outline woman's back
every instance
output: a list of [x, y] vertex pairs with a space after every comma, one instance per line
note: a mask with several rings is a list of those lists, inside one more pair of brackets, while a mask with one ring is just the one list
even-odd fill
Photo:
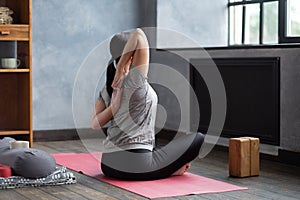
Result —
[[105, 146], [108, 151], [122, 150], [133, 149], [147, 149], [152, 151], [155, 144], [155, 123], [157, 100], [157, 96], [155, 92], [148, 82], [147, 78], [143, 75], [137, 67], [132, 67], [123, 82], [123, 90], [120, 108], [119, 109], [114, 116], [112, 123], [107, 132], [108, 136], [104, 142]]

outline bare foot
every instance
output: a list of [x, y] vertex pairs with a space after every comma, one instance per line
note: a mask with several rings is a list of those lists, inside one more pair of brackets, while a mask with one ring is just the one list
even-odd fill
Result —
[[171, 175], [175, 176], [179, 176], [182, 175], [190, 168], [191, 164], [189, 163], [186, 164]]

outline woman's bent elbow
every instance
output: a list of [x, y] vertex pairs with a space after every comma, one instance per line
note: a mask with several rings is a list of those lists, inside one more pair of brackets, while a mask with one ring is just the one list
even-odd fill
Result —
[[98, 121], [94, 119], [91, 119], [91, 127], [93, 130], [97, 130], [102, 128], [102, 127]]
[[99, 127], [94, 125], [93, 123], [91, 126], [91, 128], [94, 130], [98, 130], [99, 128]]

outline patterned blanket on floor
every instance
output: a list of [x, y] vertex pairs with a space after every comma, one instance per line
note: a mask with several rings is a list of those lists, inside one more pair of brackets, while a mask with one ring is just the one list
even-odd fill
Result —
[[0, 176], [0, 190], [3, 189], [19, 188], [26, 187], [35, 187], [44, 186], [55, 185], [72, 184], [77, 183], [76, 178], [73, 173], [68, 171], [65, 167], [56, 167], [56, 170], [51, 174], [46, 177], [37, 179], [29, 179], [22, 177], [18, 176], [14, 176], [7, 178], [1, 178]]

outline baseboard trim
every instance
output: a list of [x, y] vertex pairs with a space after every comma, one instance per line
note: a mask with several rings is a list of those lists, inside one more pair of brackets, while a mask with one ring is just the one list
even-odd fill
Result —
[[[264, 160], [268, 160], [277, 162], [285, 164], [294, 165], [300, 167], [300, 154], [299, 152], [295, 152], [284, 150], [279, 150], [279, 154], [278, 156], [262, 153], [260, 153], [260, 158]], [[229, 152], [229, 148], [225, 146], [216, 145], [214, 148], [216, 150]]]
[[[83, 139], [81, 138], [88, 139], [99, 138], [99, 134], [100, 136], [101, 134], [99, 130], [87, 129], [73, 129], [53, 130], [43, 130], [33, 131], [33, 136], [34, 142], [38, 142], [57, 141], [76, 140], [78, 140]], [[105, 134], [106, 133], [106, 129], [104, 129]], [[80, 135], [78, 133], [79, 131]]]
[[[34, 131], [34, 142], [60, 141], [72, 140], [87, 139], [99, 138], [99, 134], [101, 134], [99, 130], [87, 129], [66, 129], [62, 130], [52, 130]], [[279, 162], [292, 165], [300, 166], [300, 152], [296, 152], [280, 149], [279, 150], [279, 156], [265, 154], [263, 153], [260, 154], [262, 159], [270, 160]], [[161, 130], [156, 136], [158, 141], [161, 143], [166, 143], [174, 138], [179, 136], [184, 133], [179, 133], [178, 135], [176, 131], [168, 130]], [[228, 151], [228, 147], [217, 145], [213, 148], [224, 151]], [[106, 133], [107, 129], [102, 130]], [[102, 133], [103, 138], [106, 137]], [[81, 132], [79, 137], [78, 132]]]
[[285, 163], [293, 165], [300, 166], [300, 152], [294, 152], [286, 150], [279, 149], [279, 153], [278, 157], [279, 161]]
[[[99, 130], [95, 130], [87, 128], [83, 128], [85, 129], [71, 129], [51, 130], [39, 130], [33, 131], [33, 136], [34, 142], [39, 142], [56, 141], [77, 140], [78, 140], [82, 137], [87, 138], [91, 138], [91, 139], [95, 138], [99, 138]], [[176, 133], [175, 131], [165, 130], [161, 130], [156, 136], [161, 139], [170, 141], [171, 140], [175, 137]], [[108, 128], [103, 128], [103, 132], [106, 133], [107, 129]], [[80, 138], [78, 133], [78, 132], [80, 132]], [[180, 135], [179, 133], [177, 136]]]

